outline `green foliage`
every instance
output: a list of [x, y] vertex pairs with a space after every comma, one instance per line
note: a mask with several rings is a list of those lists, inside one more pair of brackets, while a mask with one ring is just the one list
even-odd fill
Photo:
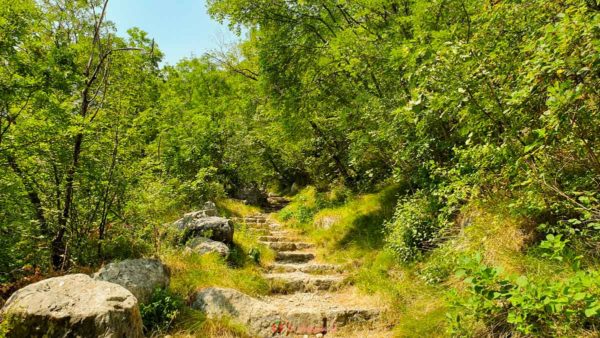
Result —
[[556, 235], [548, 234], [545, 240], [541, 242], [539, 246], [542, 251], [542, 257], [550, 259], [559, 261], [563, 261], [563, 256], [565, 248], [569, 240], [563, 240], [561, 235]]
[[[33, 272], [95, 265], [103, 261], [162, 252], [163, 225], [208, 201], [228, 197], [246, 199], [244, 192], [274, 187], [286, 192], [307, 186], [278, 217], [310, 235], [337, 260], [370, 258], [386, 244], [421, 280], [433, 286], [450, 281], [454, 253], [473, 252], [476, 245], [484, 245], [489, 262], [509, 261], [513, 272], [536, 270], [521, 260], [559, 268], [564, 281], [529, 275], [527, 283], [483, 267], [464, 270], [472, 277], [474, 295], [467, 303], [474, 318], [507, 334], [551, 335], [595, 325], [592, 305], [578, 293], [589, 281], [600, 260], [600, 152], [600, 35], [599, 2], [591, 0], [533, 1], [340, 1], [322, 0], [298, 1], [208, 0], [209, 14], [248, 34], [245, 40], [229, 49], [179, 61], [175, 66], [160, 67], [161, 52], [150, 36], [138, 29], [129, 29], [127, 37], [117, 37], [113, 24], [99, 18], [102, 1], [0, 1], [0, 248], [0, 282], [11, 282]], [[272, 258], [272, 253], [243, 231], [236, 231], [237, 240], [228, 263], [213, 257], [179, 258], [197, 270], [178, 267], [177, 292], [217, 281], [259, 294], [267, 288], [254, 269]], [[503, 229], [520, 241], [505, 252], [506, 242], [496, 245], [487, 236], [501, 237], [503, 222], [472, 228], [458, 217], [465, 203], [488, 204], [497, 197], [508, 201], [511, 216], [527, 218], [528, 228], [511, 226]], [[228, 202], [227, 214], [245, 215], [253, 210]], [[375, 277], [391, 283], [380, 267], [394, 265], [379, 261]], [[549, 307], [536, 308], [547, 300]]]
[[600, 320], [600, 303], [598, 299], [600, 292], [599, 274], [595, 271], [579, 272], [566, 280], [529, 280], [526, 276], [504, 277], [499, 269], [485, 266], [479, 257], [464, 263], [462, 269], [456, 274], [464, 279], [470, 290], [471, 297], [466, 300], [457, 298], [455, 304], [462, 312], [452, 318], [455, 335], [468, 332], [469, 320], [474, 319], [483, 322], [492, 334], [507, 334], [515, 331], [526, 335], [547, 336], [570, 335], [575, 330], [597, 326]]
[[167, 332], [173, 325], [178, 316], [179, 315], [184, 304], [182, 300], [167, 290], [161, 289], [159, 288], [154, 291], [149, 302], [146, 304], [140, 304], [140, 311], [144, 327], [145, 333], [154, 332]]
[[248, 256], [254, 263], [259, 264], [260, 264], [261, 254], [260, 250], [254, 247], [250, 249], [248, 253]]
[[437, 246], [443, 229], [448, 225], [447, 221], [443, 218], [439, 216], [439, 205], [433, 198], [429, 197], [422, 193], [418, 193], [407, 198], [400, 199], [393, 219], [385, 225], [388, 234], [387, 241], [389, 246], [397, 255], [401, 261], [408, 263], [420, 259], [423, 254]]

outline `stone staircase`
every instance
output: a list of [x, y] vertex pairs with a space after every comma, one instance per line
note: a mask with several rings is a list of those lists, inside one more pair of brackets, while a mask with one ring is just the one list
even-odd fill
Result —
[[[247, 228], [258, 236], [259, 241], [276, 252], [275, 262], [266, 268], [264, 276], [270, 283], [271, 294], [261, 300], [275, 307], [285, 321], [281, 332], [275, 332], [273, 336], [346, 336], [335, 334], [341, 327], [351, 324], [363, 324], [371, 322], [379, 316], [380, 310], [362, 297], [352, 297], [347, 291], [346, 276], [341, 266], [318, 262], [314, 244], [306, 241], [302, 236], [291, 230], [285, 229], [271, 218], [270, 214], [266, 213], [233, 220], [245, 224]], [[288, 203], [283, 197], [269, 196], [269, 202], [273, 204], [266, 210], [270, 212], [277, 211]]]

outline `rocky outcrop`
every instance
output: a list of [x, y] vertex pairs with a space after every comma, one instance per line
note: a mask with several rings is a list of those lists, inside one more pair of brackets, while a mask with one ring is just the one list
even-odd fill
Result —
[[7, 337], [130, 337], [134, 338], [143, 337], [141, 319], [136, 298], [131, 292], [119, 285], [103, 281], [95, 280], [84, 274], [76, 274], [47, 279], [27, 286], [14, 293], [7, 301], [1, 312], [7, 328]]
[[233, 239], [234, 229], [232, 222], [225, 218], [207, 215], [205, 210], [185, 214], [184, 217], [174, 223], [174, 225], [180, 232], [178, 238], [180, 242], [185, 243], [191, 238], [196, 237], [206, 237], [216, 241], [227, 243], [232, 243]]
[[229, 257], [230, 249], [224, 243], [216, 241], [202, 237], [196, 237], [188, 241], [185, 252], [191, 253], [192, 252], [197, 253], [201, 255], [209, 253], [216, 253], [225, 258]]
[[149, 302], [153, 292], [158, 288], [167, 288], [169, 285], [169, 272], [167, 267], [158, 260], [152, 259], [132, 259], [108, 264], [93, 275], [94, 279], [118, 284], [129, 290], [138, 300], [141, 304]]
[[193, 298], [192, 308], [205, 312], [209, 318], [214, 318], [229, 317], [242, 324], [246, 325], [256, 334], [262, 336], [271, 336], [273, 332], [270, 330], [274, 323], [278, 323], [280, 319], [276, 309], [269, 304], [233, 289], [223, 288], [211, 287], [200, 290], [196, 293]]

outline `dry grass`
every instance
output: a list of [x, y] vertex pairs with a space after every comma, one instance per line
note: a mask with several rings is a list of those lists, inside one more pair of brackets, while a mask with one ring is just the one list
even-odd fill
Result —
[[526, 220], [517, 218], [499, 208], [493, 212], [480, 206], [470, 205], [466, 209], [457, 223], [465, 224], [456, 240], [452, 243], [453, 251], [458, 252], [469, 252], [482, 251], [484, 262], [489, 265], [502, 267], [507, 273], [523, 273], [523, 258], [524, 252], [533, 235]]

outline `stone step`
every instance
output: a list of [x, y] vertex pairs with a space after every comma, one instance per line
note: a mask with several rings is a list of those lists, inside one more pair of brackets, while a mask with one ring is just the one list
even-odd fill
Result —
[[323, 274], [340, 273], [343, 271], [341, 266], [332, 264], [310, 263], [293, 264], [291, 263], [275, 263], [267, 267], [267, 270], [274, 273], [295, 272], [302, 272], [310, 274]]
[[310, 248], [312, 248], [314, 245], [310, 243], [302, 242], [267, 242], [261, 241], [261, 243], [266, 245], [270, 247], [272, 249], [276, 251], [291, 251], [302, 250]]
[[301, 272], [287, 272], [285, 273], [273, 273], [265, 275], [265, 279], [269, 282], [270, 288], [272, 293], [279, 293], [286, 294], [300, 292], [312, 292], [320, 290], [326, 290], [331, 291], [339, 289], [342, 285], [344, 281], [344, 277], [340, 275], [312, 275]]
[[259, 236], [266, 236], [271, 234], [271, 232], [269, 229], [251, 228], [246, 229], [253, 234]]
[[269, 224], [265, 223], [245, 223], [245, 226], [249, 228], [260, 229], [264, 229], [269, 230], [273, 229]]
[[270, 232], [270, 236], [280, 237], [284, 237], [289, 236], [295, 234], [287, 230], [271, 230]]
[[264, 242], [291, 242], [298, 241], [299, 239], [295, 237], [277, 236], [262, 236], [257, 240]]
[[310, 252], [290, 251], [278, 251], [276, 257], [276, 261], [280, 262], [295, 263], [305, 263], [315, 258], [314, 254]]
[[242, 221], [246, 223], [266, 223], [267, 221], [267, 219], [265, 218], [247, 217], [249, 218], [244, 218]]
[[[233, 289], [211, 287], [197, 291], [191, 299], [191, 307], [205, 313], [207, 317], [217, 319], [226, 316], [231, 318], [235, 322], [247, 326], [253, 337], [308, 337], [322, 336], [349, 337], [343, 333], [348, 329], [352, 330], [354, 325], [362, 329], [376, 323], [381, 313], [385, 308], [381, 307], [381, 299], [359, 294], [350, 289], [345, 289], [343, 294], [326, 292], [306, 293], [298, 293], [286, 295], [274, 295], [258, 298], [254, 298]], [[353, 337], [385, 337], [378, 334], [374, 334], [351, 335]]]
[[374, 304], [356, 301], [357, 297], [352, 297], [348, 299], [340, 299], [339, 294], [324, 292], [319, 293], [298, 293], [287, 295], [273, 295], [260, 300], [268, 304], [270, 308], [274, 308], [281, 318], [280, 332], [275, 332], [282, 336], [298, 336], [308, 335], [313, 338], [316, 333], [321, 333], [327, 336], [337, 336], [336, 331], [342, 327], [354, 324], [362, 324], [376, 320], [380, 316], [380, 312]]

